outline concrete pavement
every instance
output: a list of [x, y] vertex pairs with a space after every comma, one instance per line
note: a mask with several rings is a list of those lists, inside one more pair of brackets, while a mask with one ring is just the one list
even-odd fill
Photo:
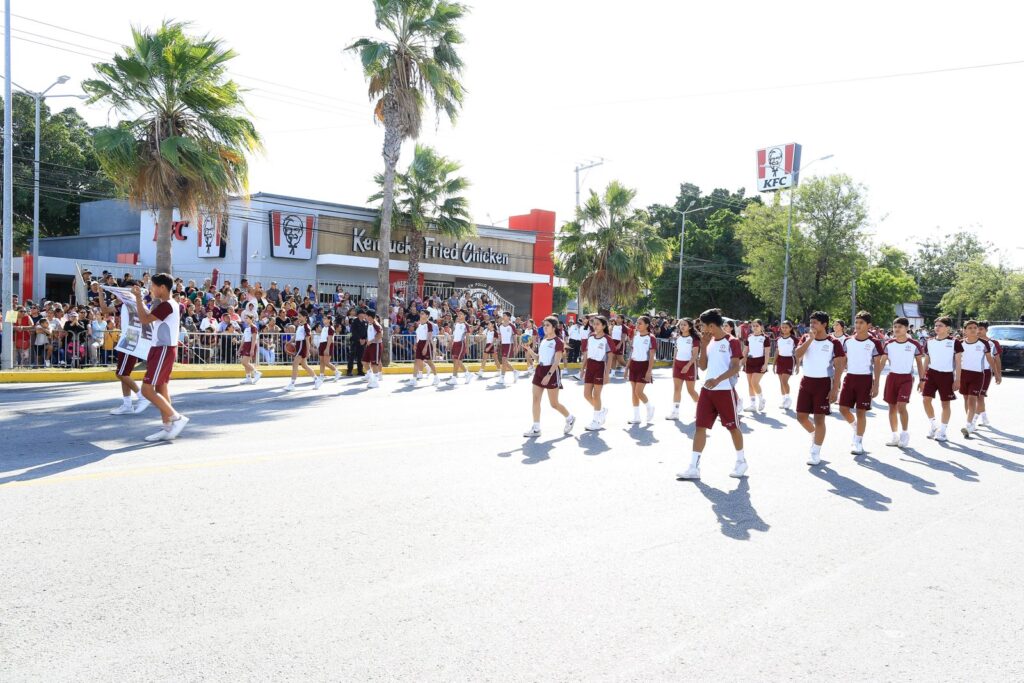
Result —
[[[175, 382], [175, 404], [193, 420], [176, 443], [142, 444], [156, 425], [156, 414], [111, 418], [119, 393], [114, 384], [0, 386], [0, 679], [7, 680], [444, 680], [479, 681], [1020, 680], [1024, 675], [1024, 587], [1018, 563], [1024, 549], [1024, 448], [1018, 415], [1024, 381], [1008, 377], [989, 403], [994, 426], [967, 442], [955, 431], [947, 445], [927, 441], [920, 403], [912, 404], [912, 449], [882, 447], [889, 431], [880, 410], [869, 421], [866, 458], [848, 454], [848, 427], [831, 419], [821, 467], [805, 466], [808, 437], [778, 405], [774, 377], [766, 377], [767, 415], [745, 419], [750, 477], [731, 480], [732, 448], [720, 426], [708, 442], [700, 483], [675, 481], [690, 451], [693, 406], [684, 399], [684, 423], [667, 422], [672, 383], [661, 369], [650, 392], [658, 408], [654, 425], [628, 428], [628, 386], [618, 382], [604, 390], [610, 413], [605, 431], [584, 433], [590, 414], [573, 380], [563, 398], [579, 418], [575, 435], [562, 436], [560, 419], [545, 405], [542, 438], [527, 442], [529, 382], [410, 389], [391, 377], [371, 393], [349, 380], [286, 394], [280, 379], [245, 388], [232, 380]], [[963, 420], [958, 401], [952, 427]]]

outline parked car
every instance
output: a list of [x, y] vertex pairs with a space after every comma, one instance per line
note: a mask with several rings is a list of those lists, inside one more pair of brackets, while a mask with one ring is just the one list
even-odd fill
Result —
[[998, 341], [1002, 348], [1002, 370], [1024, 371], [1024, 325], [992, 325], [988, 331], [989, 337]]

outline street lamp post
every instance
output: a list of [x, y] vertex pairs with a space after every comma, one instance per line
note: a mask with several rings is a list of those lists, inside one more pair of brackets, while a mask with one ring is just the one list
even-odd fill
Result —
[[[580, 207], [580, 172], [600, 166], [604, 164], [604, 159], [600, 158], [597, 162], [591, 162], [586, 165], [578, 163], [574, 170], [575, 174], [575, 201], [577, 211]], [[576, 314], [578, 319], [582, 317], [581, 284], [577, 289], [577, 310]]]
[[698, 209], [692, 209], [697, 200], [692, 200], [685, 210], [674, 209], [675, 212], [681, 215], [680, 249], [678, 270], [677, 291], [676, 320], [680, 319], [681, 309], [681, 290], [683, 263], [686, 215], [689, 213], [695, 213], [707, 210], [712, 207], [702, 207]]
[[5, 0], [4, 9], [4, 70], [5, 74], [4, 99], [3, 213], [2, 258], [3, 262], [2, 283], [2, 310], [4, 314], [2, 356], [0, 356], [0, 369], [9, 370], [13, 367], [14, 355], [14, 335], [13, 324], [7, 320], [6, 314], [14, 315], [13, 300], [13, 183], [12, 179], [13, 165], [12, 97], [10, 81], [11, 71], [11, 29], [10, 25], [11, 13], [10, 0]]
[[[790, 256], [791, 237], [793, 218], [793, 212], [795, 201], [795, 197], [792, 186], [790, 192], [789, 214], [786, 238], [783, 286], [781, 309], [781, 316], [780, 320], [786, 320], [786, 314], [788, 299], [788, 283]], [[834, 154], [829, 154], [813, 160], [801, 168], [801, 173], [818, 161], [826, 160], [832, 158]]]

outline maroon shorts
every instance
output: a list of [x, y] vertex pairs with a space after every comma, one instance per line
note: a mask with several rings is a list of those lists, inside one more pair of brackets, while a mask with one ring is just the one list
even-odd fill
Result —
[[793, 375], [794, 361], [792, 356], [777, 356], [774, 363], [776, 375]]
[[886, 379], [884, 391], [884, 401], [890, 405], [894, 405], [898, 403], [908, 403], [913, 392], [914, 376], [911, 374], [889, 373]]
[[495, 352], [495, 348], [493, 343], [489, 343], [491, 344], [485, 344], [484, 353], [487, 354], [492, 354]]
[[146, 362], [148, 366], [142, 383], [156, 386], [168, 384], [176, 355], [177, 347], [169, 346], [153, 346], [148, 353]]
[[933, 398], [938, 394], [940, 401], [945, 402], [957, 400], [953, 390], [954, 378], [954, 372], [942, 372], [930, 369], [927, 372], [922, 392], [924, 397]]
[[586, 359], [584, 374], [584, 384], [604, 385], [606, 361], [591, 359]]
[[240, 345], [238, 353], [239, 357], [255, 357], [257, 347], [256, 343], [249, 341], [251, 342], [244, 342]]
[[331, 342], [323, 342], [318, 345], [318, 352], [319, 356], [329, 355]]
[[838, 402], [841, 407], [869, 410], [872, 402], [871, 393], [873, 382], [873, 375], [868, 375], [848, 373], [844, 378]]
[[451, 356], [452, 360], [462, 360], [465, 356], [465, 344], [461, 341], [453, 342], [451, 352]]
[[729, 430], [737, 429], [736, 407], [735, 394], [730, 390], [714, 390], [701, 388], [696, 408], [696, 427], [706, 429], [711, 429], [718, 418], [724, 427]]
[[115, 355], [116, 363], [116, 375], [120, 377], [129, 376], [133, 370], [138, 360], [135, 356], [116, 351]]
[[297, 357], [306, 358], [308, 354], [308, 343], [304, 340], [295, 342], [296, 351], [294, 356]]
[[616, 355], [621, 355], [624, 342], [621, 340], [615, 340], [608, 336], [609, 353]]
[[428, 361], [432, 359], [430, 349], [430, 345], [428, 340], [416, 340], [414, 360]]
[[554, 369], [554, 374], [548, 381], [546, 385], [541, 382], [553, 366], [549, 365], [538, 365], [535, 370], [534, 376], [532, 380], [532, 385], [547, 389], [561, 389], [560, 371], [556, 366]]
[[507, 358], [511, 356], [512, 344], [504, 344], [504, 343], [500, 345], [500, 354], [499, 354], [501, 358]]
[[764, 356], [755, 358], [747, 357], [744, 370], [748, 374], [760, 374], [767, 371], [767, 360]]
[[984, 373], [976, 371], [961, 370], [960, 394], [964, 396], [983, 396], [984, 378]]
[[640, 361], [630, 360], [628, 366], [628, 381], [639, 383], [649, 383], [646, 377], [649, 365], [649, 361]]
[[980, 396], [987, 397], [987, 393], [991, 383], [992, 379], [992, 373], [991, 369], [987, 369], [983, 371], [983, 381], [982, 390]]
[[381, 361], [380, 359], [382, 344], [380, 343], [367, 343], [362, 350], [362, 362], [375, 365], [380, 365]]
[[827, 415], [831, 413], [829, 400], [832, 387], [832, 381], [829, 377], [817, 378], [804, 376], [801, 380], [796, 403], [796, 413]]
[[697, 366], [696, 362], [692, 362], [689, 369], [685, 371], [682, 369], [691, 361], [686, 361], [674, 360], [672, 374], [673, 378], [685, 381], [696, 381], [698, 377], [697, 374]]

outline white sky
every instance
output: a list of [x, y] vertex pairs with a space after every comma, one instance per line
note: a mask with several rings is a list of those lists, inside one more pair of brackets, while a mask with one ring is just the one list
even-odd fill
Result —
[[[756, 148], [791, 141], [803, 143], [805, 162], [830, 153], [836, 156], [813, 167], [814, 173], [845, 172], [868, 187], [874, 229], [879, 239], [910, 249], [916, 239], [967, 227], [1004, 248], [1007, 261], [1024, 267], [1024, 229], [1012, 189], [1024, 156], [1022, 117], [1024, 64], [865, 82], [758, 90], [774, 86], [1023, 60], [1024, 4], [1007, 2], [824, 2], [754, 3], [581, 0], [478, 0], [464, 25], [467, 99], [457, 127], [428, 125], [421, 139], [463, 163], [476, 222], [506, 225], [507, 216], [538, 208], [556, 211], [559, 223], [572, 217], [575, 164], [603, 156], [608, 162], [586, 174], [583, 187], [598, 189], [613, 178], [638, 189], [637, 205], [672, 202], [680, 182], [754, 192]], [[165, 3], [111, 0], [100, 3], [12, 0], [13, 13], [115, 41], [127, 41], [129, 24], [154, 25], [166, 16], [194, 22], [195, 28], [221, 37], [240, 54], [232, 69], [239, 81], [256, 89], [247, 99], [266, 141], [266, 154], [252, 163], [251, 189], [365, 206], [374, 173], [381, 171], [382, 129], [374, 125], [358, 60], [341, 48], [373, 30], [370, 0], [334, 2], [247, 3], [177, 0], [170, 16]], [[80, 92], [75, 84], [91, 75], [92, 58], [14, 39], [12, 59], [14, 82], [39, 89], [65, 73], [73, 80], [51, 92]], [[15, 36], [87, 53], [108, 54], [115, 45], [14, 17]], [[96, 106], [82, 112], [93, 125], [106, 121], [108, 112]], [[401, 166], [411, 157], [412, 144], [406, 145]]]

